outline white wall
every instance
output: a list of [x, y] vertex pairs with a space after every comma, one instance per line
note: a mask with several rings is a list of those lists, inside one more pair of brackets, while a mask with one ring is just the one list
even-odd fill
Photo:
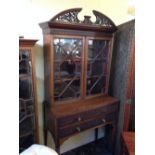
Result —
[[92, 13], [92, 9], [97, 10], [103, 13], [112, 19], [116, 25], [118, 25], [129, 20], [134, 17], [129, 16], [128, 13], [128, 5], [132, 5], [132, 4], [134, 0], [83, 0], [55, 0], [21, 0], [19, 6], [19, 11], [20, 15], [19, 22], [19, 34], [24, 36], [28, 38], [38, 38], [40, 41], [38, 43], [42, 44], [42, 33], [40, 28], [38, 24], [41, 22], [47, 21], [53, 17], [53, 16], [62, 11], [66, 9], [80, 7], [84, 8], [83, 9], [81, 13], [79, 18], [83, 18], [83, 15], [91, 15], [93, 20], [95, 20], [95, 18]]
[[[112, 19], [115, 24], [118, 25], [127, 21], [134, 17], [129, 16], [127, 13], [128, 8], [129, 0], [94, 0], [38, 0], [21, 0], [19, 3], [19, 15], [20, 13], [19, 20], [19, 35], [23, 35], [26, 38], [38, 39], [37, 45], [35, 47], [36, 74], [37, 80], [38, 108], [39, 106], [39, 125], [40, 143], [43, 143], [43, 135], [42, 128], [43, 124], [42, 117], [42, 103], [44, 99], [44, 72], [43, 65], [44, 67], [43, 56], [43, 51], [42, 47], [43, 43], [42, 38], [42, 31], [38, 24], [42, 22], [47, 21], [60, 12], [67, 9], [72, 8], [82, 7], [83, 9], [79, 17], [82, 21], [83, 15], [90, 15], [92, 16], [92, 20], [96, 20], [92, 13], [92, 10], [97, 10], [108, 16], [108, 17]], [[61, 152], [65, 152], [68, 150], [89, 142], [94, 140], [94, 133], [91, 129], [90, 131], [88, 131], [73, 137], [67, 140], [61, 147]], [[52, 141], [51, 135], [48, 135], [49, 139], [48, 144], [50, 147], [54, 148], [54, 145]], [[103, 135], [102, 129], [100, 129], [99, 132], [99, 137], [102, 137]]]

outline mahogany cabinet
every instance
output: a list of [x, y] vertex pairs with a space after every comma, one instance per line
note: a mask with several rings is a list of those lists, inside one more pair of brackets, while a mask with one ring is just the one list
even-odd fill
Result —
[[124, 155], [135, 155], [135, 132], [128, 132], [126, 131], [121, 133], [121, 139], [120, 137], [121, 141], [121, 153], [119, 154]]
[[48, 21], [40, 24], [43, 32], [44, 48], [44, 68], [45, 90], [45, 104], [44, 108], [45, 122], [45, 142], [47, 138], [47, 130], [49, 130], [53, 136], [56, 146], [57, 152], [59, 152], [60, 144], [65, 141], [69, 137], [85, 130], [93, 128], [94, 129], [110, 123], [116, 127], [119, 100], [108, 95], [110, 71], [112, 52], [113, 36], [117, 26], [105, 15], [95, 10], [92, 11], [96, 18], [95, 22], [91, 21], [90, 16], [84, 16], [84, 20], [82, 21], [78, 19], [78, 15], [82, 8], [76, 8], [63, 11]]
[[19, 42], [19, 152], [21, 152], [27, 148], [31, 145], [38, 142], [38, 127], [37, 108], [37, 103], [36, 88], [36, 84], [34, 56], [34, 46], [37, 40], [24, 39], [20, 39]]

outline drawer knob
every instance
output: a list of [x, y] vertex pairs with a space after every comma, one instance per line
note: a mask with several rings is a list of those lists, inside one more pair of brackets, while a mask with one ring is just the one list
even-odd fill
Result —
[[78, 121], [81, 121], [81, 117], [78, 117]]
[[105, 123], [107, 121], [104, 119], [102, 119], [102, 122]]
[[76, 129], [79, 133], [81, 131], [80, 127], [76, 127]]

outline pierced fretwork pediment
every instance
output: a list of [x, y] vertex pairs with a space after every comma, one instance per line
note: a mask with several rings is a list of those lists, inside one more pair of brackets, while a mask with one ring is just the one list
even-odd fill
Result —
[[[110, 18], [109, 18], [105, 15], [98, 11], [94, 10], [92, 11], [95, 17], [96, 17], [96, 21], [94, 22], [91, 21], [91, 16], [84, 16], [84, 20], [83, 21], [78, 19], [78, 16], [82, 9], [83, 8], [75, 8], [73, 9], [69, 9], [61, 12], [52, 18], [51, 20], [45, 23], [40, 24], [41, 27], [44, 28], [51, 27], [49, 28], [55, 27], [56, 29], [56, 27], [77, 29], [84, 30], [104, 31], [113, 32], [117, 29], [115, 25]], [[47, 23], [47, 25], [45, 24]]]
[[115, 27], [115, 25], [112, 21], [111, 19], [110, 19], [105, 15], [95, 10], [93, 10], [93, 14], [96, 16], [96, 20], [95, 24], [96, 24], [107, 27]]
[[66, 10], [58, 14], [49, 21], [54, 22], [61, 22], [64, 23], [62, 22], [67, 23], [80, 23], [80, 20], [78, 18], [78, 13], [83, 9], [81, 8], [75, 8], [77, 9], [72, 9]]
[[106, 28], [110, 27], [108, 28], [116, 28], [115, 24], [113, 23], [111, 19], [110, 19], [105, 15], [100, 12], [99, 12], [95, 10], [92, 11], [96, 18], [96, 21], [93, 23], [90, 18], [92, 17], [90, 16], [84, 16], [84, 21], [80, 21], [78, 18], [79, 11], [80, 13], [82, 9], [83, 8], [74, 8], [76, 9], [72, 9], [66, 10], [58, 14], [53, 18], [50, 21], [50, 22], [55, 23], [55, 22], [75, 24], [85, 24], [92, 25], [101, 26]]

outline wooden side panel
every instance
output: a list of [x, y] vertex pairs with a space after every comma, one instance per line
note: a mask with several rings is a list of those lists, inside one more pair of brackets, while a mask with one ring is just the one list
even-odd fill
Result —
[[123, 127], [123, 131], [128, 131], [129, 127], [129, 124], [131, 112], [131, 104], [125, 104], [124, 109], [124, 120]]
[[110, 95], [111, 95], [120, 99], [120, 107], [118, 123], [117, 135], [116, 140], [117, 138], [116, 147], [116, 154], [118, 155], [120, 152], [120, 134], [123, 130], [127, 130], [130, 123], [130, 117], [132, 112], [131, 108], [134, 96], [134, 51], [135, 53], [134, 46], [134, 40], [135, 34], [134, 36], [135, 30], [135, 21], [133, 20], [126, 23], [121, 24], [118, 28], [118, 29], [115, 34], [114, 41], [113, 55], [112, 62], [111, 76], [110, 83]]
[[[30, 52], [30, 58], [31, 60], [29, 62], [32, 67], [32, 81], [33, 97], [31, 97], [35, 100], [33, 101], [34, 107], [34, 112], [33, 116], [30, 117], [34, 117], [35, 122], [34, 126], [35, 126], [33, 131], [32, 132], [34, 133], [35, 137], [35, 143], [39, 143], [39, 133], [38, 128], [39, 130], [38, 119], [38, 105], [37, 94], [37, 90], [36, 73], [35, 68], [36, 70], [35, 63], [35, 55], [34, 46], [37, 40], [25, 39], [20, 39], [19, 42], [19, 52], [21, 51], [25, 51], [23, 50]], [[25, 127], [27, 124], [24, 123]]]
[[36, 134], [36, 142], [39, 142], [39, 133], [38, 129], [39, 131], [38, 118], [38, 106], [37, 91], [36, 76], [36, 74], [35, 67], [36, 69], [35, 65], [34, 52], [34, 48], [32, 48], [31, 53], [32, 66], [33, 70], [32, 71], [33, 83], [34, 97], [34, 102], [35, 110], [34, 108], [35, 112], [35, 120], [36, 132], [35, 130]]
[[[131, 45], [130, 56], [129, 68], [128, 79], [126, 94], [126, 98], [127, 102], [129, 100], [133, 100], [132, 99], [134, 96], [134, 81], [135, 77], [134, 79], [135, 73], [135, 43], [133, 38]], [[129, 129], [130, 122], [131, 118], [132, 105], [131, 101], [130, 102], [130, 103], [125, 104], [124, 111], [124, 124], [123, 129], [124, 131], [128, 131]]]
[[132, 40], [131, 49], [130, 64], [129, 68], [128, 81], [127, 88], [126, 99], [130, 99], [133, 98], [134, 85], [135, 73], [135, 40], [134, 39]]
[[44, 38], [44, 72], [45, 88], [45, 100], [47, 100], [50, 104], [51, 90], [51, 47], [50, 43], [51, 37], [50, 35], [45, 35]]

